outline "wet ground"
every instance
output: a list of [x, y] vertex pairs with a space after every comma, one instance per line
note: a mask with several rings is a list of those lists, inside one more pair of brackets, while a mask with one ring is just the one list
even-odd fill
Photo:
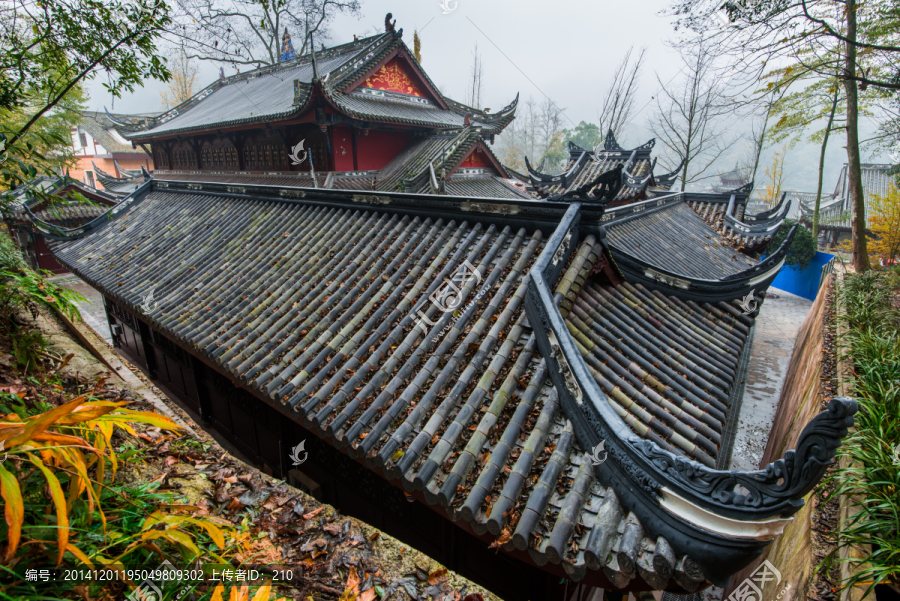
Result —
[[796, 338], [803, 323], [812, 306], [812, 301], [775, 288], [770, 288], [768, 292], [779, 297], [766, 299], [757, 319], [743, 400], [731, 463], [731, 469], [748, 470], [758, 469], [767, 443]]
[[56, 283], [62, 285], [83, 295], [88, 300], [77, 303], [83, 320], [108, 343], [112, 344], [111, 333], [107, 321], [102, 297], [100, 293], [73, 274], [64, 274], [50, 279]]

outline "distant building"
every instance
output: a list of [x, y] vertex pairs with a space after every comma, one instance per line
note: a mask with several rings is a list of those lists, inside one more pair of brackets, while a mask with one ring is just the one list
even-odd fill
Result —
[[[819, 229], [822, 242], [833, 246], [851, 238], [852, 234], [851, 219], [851, 205], [847, 177], [848, 165], [844, 164], [839, 175], [833, 194], [823, 197], [820, 206]], [[889, 164], [862, 164], [862, 180], [868, 219], [868, 207], [873, 196], [886, 194], [895, 177], [890, 171], [895, 167]], [[805, 224], [811, 225], [813, 217], [815, 194], [810, 201], [800, 201], [801, 219]]]
[[[114, 128], [115, 123], [104, 112], [82, 111], [83, 118], [79, 125], [71, 130], [72, 142], [77, 160], [76, 166], [69, 170], [69, 175], [90, 187], [101, 190], [105, 188], [100, 175], [107, 174], [116, 177], [126, 177], [140, 173], [141, 166], [151, 171], [154, 167], [152, 157], [139, 146], [135, 147]], [[135, 117], [127, 115], [114, 115], [114, 117], [123, 119]]]
[[740, 169], [736, 163], [734, 167], [731, 171], [719, 175], [720, 183], [719, 185], [713, 185], [713, 191], [719, 193], [739, 188], [749, 183], [749, 180]]

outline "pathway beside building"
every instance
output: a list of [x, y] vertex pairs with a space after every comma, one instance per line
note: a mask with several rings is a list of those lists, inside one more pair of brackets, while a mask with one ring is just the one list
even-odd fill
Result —
[[775, 294], [779, 298], [767, 298], [756, 320], [756, 327], [752, 343], [751, 354], [746, 383], [730, 467], [739, 470], [757, 470], [765, 450], [797, 335], [813, 303], [806, 299], [775, 288], [770, 288], [768, 294]]
[[77, 303], [78, 308], [84, 321], [100, 336], [109, 344], [112, 345], [111, 333], [106, 317], [102, 295], [96, 290], [73, 274], [69, 273], [58, 276], [51, 277], [50, 280], [69, 289], [79, 293], [88, 300]]

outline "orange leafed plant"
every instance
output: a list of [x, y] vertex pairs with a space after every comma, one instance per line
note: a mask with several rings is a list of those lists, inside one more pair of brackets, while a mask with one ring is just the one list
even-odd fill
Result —
[[880, 258], [888, 262], [900, 259], [900, 190], [892, 183], [884, 195], [874, 195], [869, 199], [868, 214], [869, 227], [877, 239], [869, 241], [869, 251], [873, 258]]
[[[257, 590], [252, 598], [249, 597], [250, 590], [248, 585], [236, 585], [231, 587], [229, 596], [227, 601], [269, 601], [272, 594], [271, 587], [271, 583], [267, 582]], [[213, 590], [212, 596], [210, 601], [226, 601], [223, 595], [225, 591], [224, 585], [220, 584]], [[287, 601], [287, 598], [280, 598], [276, 601]]]
[[[68, 511], [74, 501], [86, 492], [89, 511], [97, 509], [105, 528], [105, 517], [99, 505], [95, 483], [103, 483], [107, 460], [114, 475], [117, 465], [115, 453], [111, 446], [111, 438], [116, 427], [136, 436], [132, 423], [141, 423], [171, 431], [182, 429], [168, 418], [154, 413], [126, 409], [123, 402], [91, 400], [86, 396], [79, 397], [49, 411], [24, 419], [15, 414], [0, 417], [0, 442], [11, 461], [0, 463], [0, 493], [5, 503], [4, 515], [8, 530], [4, 560], [7, 564], [13, 557], [21, 541], [25, 509], [19, 482], [18, 466], [24, 462], [34, 465], [46, 481], [57, 520], [57, 566], [61, 563], [67, 550], [86, 564], [91, 565], [89, 558], [69, 541]], [[60, 471], [69, 474], [68, 490], [64, 491], [57, 475]]]

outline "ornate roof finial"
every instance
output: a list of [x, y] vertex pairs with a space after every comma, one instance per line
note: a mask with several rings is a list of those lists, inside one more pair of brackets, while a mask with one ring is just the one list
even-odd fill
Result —
[[283, 62], [291, 60], [295, 58], [295, 51], [293, 47], [291, 37], [286, 27], [282, 39], [280, 61]]
[[604, 142], [604, 150], [611, 151], [619, 151], [623, 150], [616, 140], [612, 129], [610, 128], [607, 133]]
[[472, 115], [470, 112], [465, 114], [464, 119], [464, 127], [468, 127], [471, 126], [472, 122]]
[[392, 13], [387, 13], [385, 20], [385, 31], [389, 33], [395, 32], [396, 19], [392, 23], [391, 21], [392, 17]]
[[310, 39], [311, 59], [313, 72], [312, 81], [315, 81], [319, 79], [318, 69], [316, 57], [316, 52], [313, 38], [312, 33], [309, 33]]
[[219, 78], [220, 80], [224, 80], [225, 79], [224, 68], [220, 66]]

